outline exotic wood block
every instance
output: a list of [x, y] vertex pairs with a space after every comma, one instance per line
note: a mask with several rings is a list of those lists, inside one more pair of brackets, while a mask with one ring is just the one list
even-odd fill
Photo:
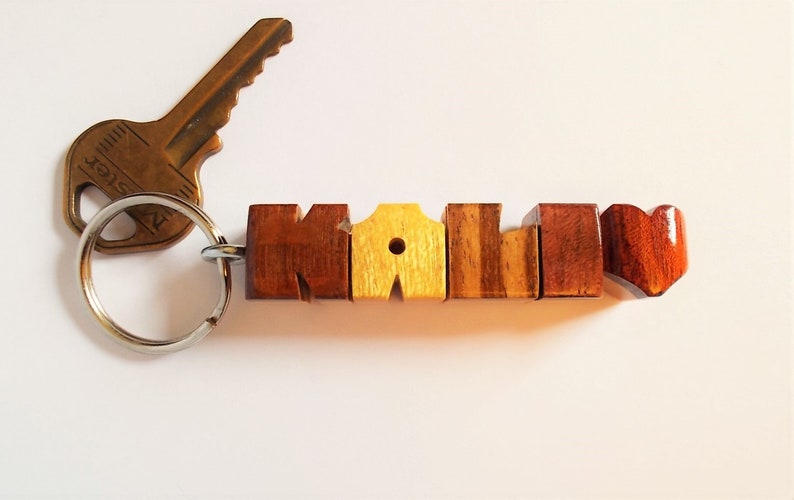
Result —
[[349, 233], [343, 228], [349, 224], [349, 212], [347, 204], [315, 204], [302, 220], [299, 205], [289, 204], [285, 205], [252, 205], [249, 210], [246, 251], [246, 298], [251, 299], [298, 299], [309, 301], [311, 297], [322, 299], [349, 299]]
[[447, 204], [443, 220], [447, 229], [447, 250], [449, 298], [537, 298], [539, 290], [539, 280], [537, 229], [534, 225], [501, 233], [499, 228], [500, 224], [501, 204]]
[[603, 281], [603, 267], [598, 208], [595, 204], [549, 204], [543, 203], [536, 206], [524, 219], [523, 225], [537, 225], [540, 253], [541, 297], [601, 297]]
[[351, 279], [353, 299], [388, 299], [395, 283], [399, 284], [404, 299], [433, 299], [444, 300], [446, 296], [446, 274], [445, 229], [443, 224], [428, 219], [417, 204], [381, 204], [369, 218], [351, 227]]
[[649, 215], [636, 206], [624, 204], [617, 204], [609, 207], [601, 216], [603, 247], [604, 271], [612, 274], [633, 284], [648, 296], [660, 296], [686, 272], [688, 266], [683, 213], [669, 204], [658, 207]]

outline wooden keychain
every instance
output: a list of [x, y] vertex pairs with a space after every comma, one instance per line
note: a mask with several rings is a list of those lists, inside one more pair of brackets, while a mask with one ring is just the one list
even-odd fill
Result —
[[[231, 245], [202, 209], [198, 171], [205, 158], [221, 148], [216, 131], [227, 123], [241, 87], [252, 83], [266, 60], [292, 39], [291, 23], [283, 19], [263, 19], [256, 23], [169, 114], [159, 120], [145, 123], [117, 120], [104, 121], [84, 131], [72, 145], [66, 157], [63, 209], [67, 223], [81, 236], [77, 255], [82, 292], [92, 313], [115, 340], [139, 352], [156, 353], [179, 351], [200, 340], [216, 326], [229, 305], [231, 285], [230, 262], [246, 262], [246, 299], [294, 299], [387, 300], [396, 288], [405, 300], [422, 299], [510, 298], [601, 297], [604, 272], [608, 273], [634, 291], [645, 296], [660, 296], [687, 271], [687, 259], [684, 220], [681, 211], [670, 205], [659, 206], [649, 214], [632, 205], [616, 204], [602, 212], [592, 203], [540, 203], [527, 214], [519, 229], [500, 232], [501, 204], [489, 203], [447, 204], [440, 222], [428, 218], [416, 204], [381, 204], [368, 219], [351, 225], [347, 204], [315, 204], [304, 217], [297, 205], [253, 205], [249, 209], [246, 245]], [[128, 332], [108, 315], [97, 296], [91, 273], [92, 252], [121, 253], [167, 248], [185, 237], [196, 224], [211, 242], [201, 256], [217, 262], [222, 290], [213, 312], [192, 332], [172, 340], [153, 340]], [[80, 213], [80, 196], [88, 186], [97, 187], [113, 201], [86, 223]], [[100, 234], [113, 218], [124, 212], [135, 222], [135, 234], [123, 240], [105, 240]]]

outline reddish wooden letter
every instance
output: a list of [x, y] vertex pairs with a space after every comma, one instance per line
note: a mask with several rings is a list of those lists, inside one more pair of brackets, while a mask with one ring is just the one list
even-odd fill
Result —
[[683, 214], [676, 208], [669, 205], [664, 205], [657, 208], [649, 215], [636, 206], [623, 204], [616, 204], [608, 208], [601, 216], [603, 244], [604, 271], [623, 279], [636, 286], [648, 296], [660, 296], [684, 274], [687, 268], [687, 254]]
[[541, 297], [601, 297], [603, 281], [603, 267], [598, 208], [595, 204], [539, 204], [524, 218], [524, 225], [538, 225], [541, 268]]
[[334, 205], [324, 204], [314, 205], [302, 221], [298, 205], [254, 205], [249, 207], [246, 253], [246, 299], [299, 299], [307, 301], [313, 297], [320, 299], [349, 299], [349, 233], [339, 227], [349, 225], [349, 211], [347, 205]]

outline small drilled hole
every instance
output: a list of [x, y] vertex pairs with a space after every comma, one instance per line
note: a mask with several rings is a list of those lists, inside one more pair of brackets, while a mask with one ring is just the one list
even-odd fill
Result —
[[389, 243], [388, 247], [392, 254], [396, 255], [400, 255], [404, 252], [406, 248], [404, 240], [400, 238], [393, 238]]

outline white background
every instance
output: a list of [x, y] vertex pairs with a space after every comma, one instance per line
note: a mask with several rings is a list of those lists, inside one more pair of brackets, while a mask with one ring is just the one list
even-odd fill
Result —
[[[0, 7], [4, 243], [3, 331], [0, 337], [0, 498], [155, 498], [550, 497], [791, 498], [791, 6], [784, 2], [134, 2], [4, 2]], [[75, 279], [76, 236], [65, 227], [60, 211], [64, 156], [77, 134], [98, 121], [120, 117], [143, 122], [161, 117], [260, 17], [289, 17], [296, 39], [268, 63], [254, 85], [243, 90], [229, 125], [220, 131], [225, 150], [207, 160], [202, 175], [206, 208], [233, 241], [243, 241], [248, 204], [348, 202], [354, 222], [366, 218], [379, 202], [417, 202], [436, 220], [447, 202], [503, 202], [503, 227], [514, 227], [537, 202], [631, 203], [647, 209], [666, 202], [680, 206], [688, 220], [690, 272], [661, 299], [629, 300], [612, 284], [602, 300], [468, 301], [441, 304], [251, 303], [243, 300], [243, 268], [235, 268], [232, 308], [215, 332], [187, 352], [159, 357], [134, 354], [110, 342], [83, 307]], [[204, 238], [192, 234], [183, 244], [160, 254], [95, 259], [98, 287], [112, 315], [141, 332], [186, 330], [215, 302], [215, 269], [197, 258]]]

